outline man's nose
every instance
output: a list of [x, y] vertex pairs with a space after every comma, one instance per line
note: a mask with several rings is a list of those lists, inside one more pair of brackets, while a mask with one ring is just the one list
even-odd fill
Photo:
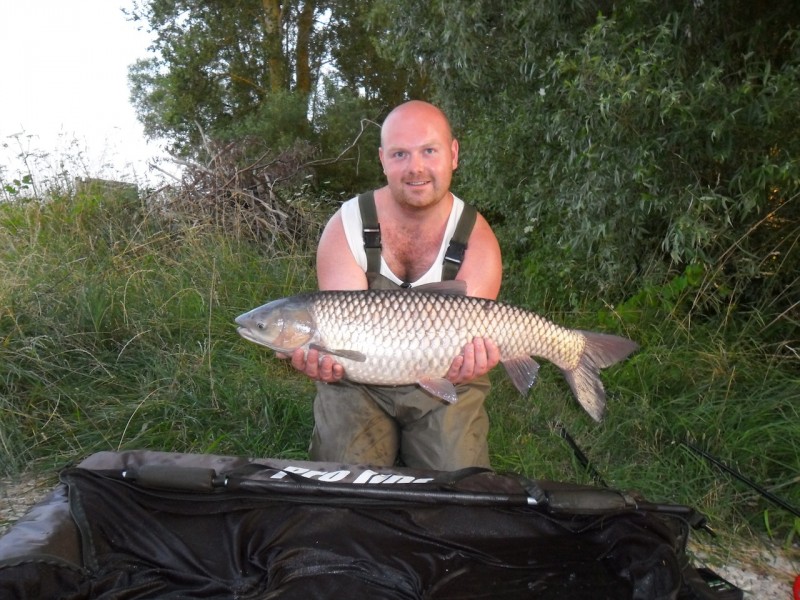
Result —
[[421, 153], [414, 152], [410, 154], [408, 166], [410, 172], [418, 172], [423, 169], [424, 165], [423, 157]]

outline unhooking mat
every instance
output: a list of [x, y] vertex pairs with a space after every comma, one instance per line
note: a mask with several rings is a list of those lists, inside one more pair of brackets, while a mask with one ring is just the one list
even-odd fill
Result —
[[370, 599], [454, 599], [523, 598], [688, 599], [717, 597], [700, 581], [684, 554], [691, 523], [699, 516], [688, 507], [652, 504], [625, 493], [606, 489], [531, 480], [480, 469], [444, 472], [295, 461], [133, 451], [95, 454], [61, 474], [61, 484], [0, 539], [0, 598], [127, 599], [153, 598]]

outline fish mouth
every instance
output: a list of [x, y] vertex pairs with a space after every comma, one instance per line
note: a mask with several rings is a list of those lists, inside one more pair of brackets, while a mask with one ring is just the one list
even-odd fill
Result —
[[243, 338], [254, 343], [271, 348], [274, 348], [266, 343], [258, 336], [252, 333], [252, 332], [249, 328], [241, 326], [237, 328], [237, 333]]
[[276, 352], [291, 355], [295, 349], [291, 349], [281, 348], [275, 345], [267, 343], [263, 339], [256, 335], [247, 327], [238, 327], [237, 332], [241, 337], [256, 344], [266, 347]]
[[237, 333], [246, 340], [261, 344], [263, 345], [250, 331], [248, 328], [240, 326], [241, 327], [237, 327]]

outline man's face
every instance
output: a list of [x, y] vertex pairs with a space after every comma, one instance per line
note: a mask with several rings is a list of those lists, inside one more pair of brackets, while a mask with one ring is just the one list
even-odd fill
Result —
[[457, 166], [458, 156], [458, 143], [451, 135], [447, 122], [439, 112], [429, 106], [405, 106], [388, 117], [382, 128], [382, 144], [379, 153], [389, 187], [395, 200], [407, 207], [422, 208], [436, 204], [449, 192], [453, 172]]

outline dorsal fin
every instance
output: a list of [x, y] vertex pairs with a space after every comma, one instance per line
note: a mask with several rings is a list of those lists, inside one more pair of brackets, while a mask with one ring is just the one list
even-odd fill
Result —
[[466, 295], [466, 283], [461, 280], [448, 280], [446, 281], [436, 282], [424, 284], [411, 288], [413, 291], [418, 292], [435, 293], [457, 295]]

